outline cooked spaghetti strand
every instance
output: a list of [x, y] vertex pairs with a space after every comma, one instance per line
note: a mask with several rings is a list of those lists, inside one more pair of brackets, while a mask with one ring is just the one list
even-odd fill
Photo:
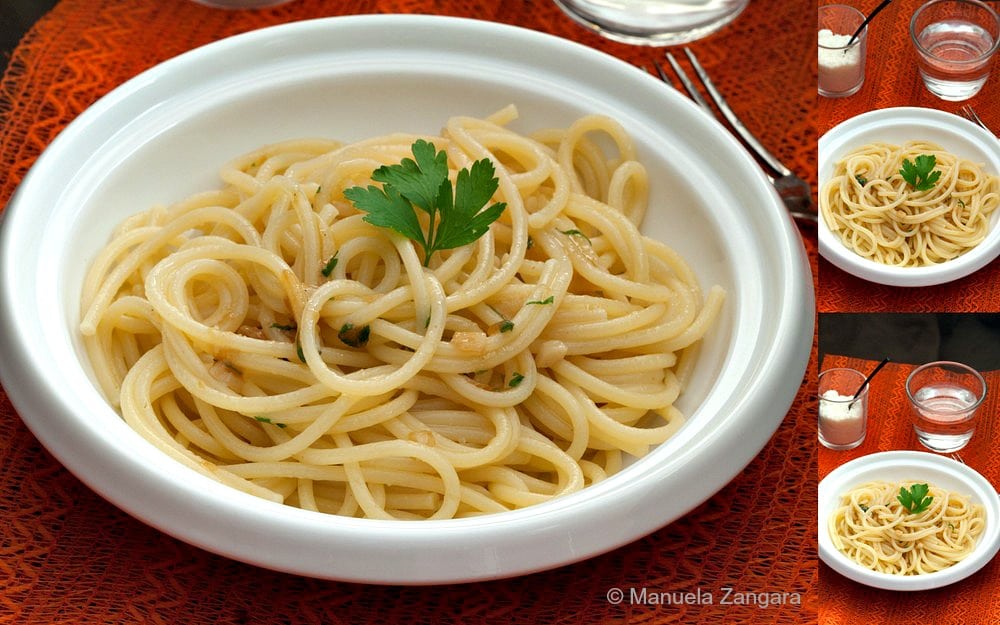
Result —
[[[673, 250], [640, 234], [639, 223], [647, 210], [648, 178], [624, 129], [607, 117], [587, 116], [567, 129], [542, 131], [538, 140], [506, 128], [518, 112], [511, 106], [486, 119], [452, 117], [439, 136], [387, 135], [349, 144], [311, 138], [269, 145], [234, 159], [220, 173], [225, 188], [132, 216], [120, 226], [92, 266], [82, 294], [81, 332], [100, 387], [128, 424], [165, 453], [194, 470], [261, 497], [318, 512], [383, 519], [437, 519], [493, 513], [543, 502], [579, 490], [620, 470], [624, 454], [640, 456], [672, 435], [685, 421], [673, 403], [683, 391], [692, 356], [722, 307], [724, 292], [714, 286], [704, 298], [693, 271]], [[477, 242], [433, 254], [425, 268], [423, 250], [393, 231], [371, 225], [343, 194], [348, 187], [372, 184], [373, 170], [402, 160], [419, 137], [447, 153], [450, 177], [480, 158], [492, 160], [499, 183], [495, 199], [508, 207]]]
[[844, 495], [828, 522], [828, 531], [835, 547], [857, 563], [871, 570], [894, 575], [917, 575], [931, 573], [950, 567], [965, 558], [975, 549], [976, 540], [985, 528], [985, 506], [972, 503], [968, 497], [930, 485], [929, 494], [933, 499], [928, 508], [911, 514], [896, 497], [901, 488], [909, 488], [913, 482], [870, 482], [853, 489]]
[[[899, 146], [882, 143], [869, 144], [855, 150], [835, 164], [833, 175], [820, 191], [820, 210], [827, 226], [847, 247], [862, 257], [882, 264], [903, 267], [918, 267], [934, 265], [953, 259], [967, 252], [984, 240], [991, 229], [991, 217], [1000, 204], [1000, 177], [988, 174], [981, 165], [959, 157], [932, 143], [913, 141]], [[915, 162], [920, 155], [934, 156], [940, 176], [930, 189], [916, 190], [900, 173], [904, 161]]]

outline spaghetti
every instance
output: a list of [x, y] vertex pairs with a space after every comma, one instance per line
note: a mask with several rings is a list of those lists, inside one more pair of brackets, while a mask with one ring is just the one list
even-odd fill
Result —
[[912, 514], [895, 498], [901, 487], [908, 487], [913, 483], [873, 482], [861, 485], [843, 496], [840, 505], [829, 518], [828, 530], [835, 547], [863, 567], [879, 572], [896, 575], [921, 575], [945, 569], [967, 557], [975, 548], [977, 538], [985, 528], [984, 506], [972, 503], [968, 497], [931, 486], [929, 492], [933, 499], [928, 508]]
[[[887, 265], [905, 267], [929, 266], [953, 259], [965, 253], [983, 241], [990, 230], [992, 214], [1000, 203], [1000, 178], [985, 172], [981, 165], [954, 155], [932, 143], [912, 141], [900, 146], [878, 143], [866, 145], [848, 154], [834, 166], [833, 175], [820, 192], [820, 209], [827, 226], [849, 248], [864, 258]], [[904, 161], [914, 161], [921, 155], [934, 155], [940, 176], [931, 188], [917, 191], [900, 174]]]
[[463, 517], [524, 507], [578, 490], [621, 469], [625, 455], [640, 456], [669, 437], [684, 423], [674, 403], [684, 386], [697, 347], [721, 308], [725, 293], [716, 286], [703, 298], [692, 270], [669, 247], [641, 235], [637, 227], [646, 208], [647, 177], [624, 130], [608, 117], [586, 116], [567, 128], [523, 136], [505, 127], [517, 114], [511, 106], [486, 119], [450, 118], [441, 136], [426, 138], [447, 152], [451, 174], [483, 157], [493, 160], [506, 212], [475, 243], [436, 254], [424, 268], [412, 241], [368, 223], [343, 195], [344, 188], [370, 184], [373, 170], [404, 158], [416, 136], [395, 134], [346, 145], [326, 140], [298, 140], [267, 146], [233, 160], [221, 171], [225, 187], [126, 219], [94, 262], [83, 287], [81, 332], [100, 388], [132, 428], [175, 460], [233, 487], [287, 505], [347, 516], [407, 519]]

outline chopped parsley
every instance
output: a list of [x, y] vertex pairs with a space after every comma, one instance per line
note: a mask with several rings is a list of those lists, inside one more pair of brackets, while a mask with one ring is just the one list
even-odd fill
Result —
[[514, 329], [514, 323], [508, 319], [494, 307], [488, 304], [487, 305], [495, 314], [501, 318], [501, 322], [498, 323], [498, 328], [501, 333], [505, 333], [510, 331]]
[[338, 257], [339, 251], [330, 258], [324, 266], [321, 272], [324, 277], [329, 277], [334, 269], [337, 265], [338, 261]]
[[366, 345], [370, 337], [370, 326], [367, 325], [357, 328], [351, 323], [345, 323], [338, 333], [338, 337], [342, 342], [351, 347], [362, 347]]
[[585, 239], [589, 242], [591, 242], [588, 236], [583, 233], [577, 229], [570, 229], [568, 230], [559, 231], [562, 233], [569, 236], [579, 236]]
[[261, 416], [254, 416], [254, 419], [259, 422], [271, 424], [276, 426], [280, 428], [286, 428], [288, 424], [273, 421], [270, 418]]
[[550, 295], [550, 296], [543, 300], [535, 300], [527, 301], [524, 305], [546, 305], [554, 303], [554, 296]]

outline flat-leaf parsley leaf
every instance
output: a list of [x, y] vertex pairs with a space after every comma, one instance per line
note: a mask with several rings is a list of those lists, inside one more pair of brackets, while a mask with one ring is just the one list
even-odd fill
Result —
[[930, 190], [941, 176], [941, 171], [934, 171], [936, 164], [936, 156], [932, 155], [918, 155], [912, 163], [909, 159], [904, 159], [902, 166], [899, 172], [906, 182], [910, 184], [915, 190], [920, 191]]
[[900, 487], [900, 492], [897, 498], [900, 503], [909, 513], [914, 514], [921, 512], [927, 509], [933, 500], [933, 496], [927, 496], [929, 489], [929, 484], [913, 484], [908, 491], [905, 487]]
[[[420, 244], [424, 251], [424, 265], [428, 266], [433, 252], [464, 246], [480, 238], [501, 215], [507, 206], [504, 202], [497, 202], [484, 209], [499, 185], [492, 162], [485, 158], [474, 162], [470, 168], [460, 170], [453, 188], [448, 176], [447, 156], [444, 151], [437, 151], [433, 143], [420, 139], [412, 144], [411, 149], [414, 159], [404, 158], [400, 164], [379, 167], [371, 175], [372, 180], [382, 183], [382, 189], [370, 184], [367, 188], [357, 186], [345, 190], [343, 195], [365, 214], [363, 220], [374, 225], [391, 229]], [[423, 228], [416, 209], [423, 211], [428, 217], [427, 230]]]

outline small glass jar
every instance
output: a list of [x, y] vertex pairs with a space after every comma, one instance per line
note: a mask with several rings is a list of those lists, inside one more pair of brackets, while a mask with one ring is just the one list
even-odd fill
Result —
[[858, 390], [865, 381], [864, 373], [848, 368], [836, 368], [823, 371], [819, 376], [818, 391], [818, 433], [821, 444], [832, 450], [848, 450], [858, 447], [865, 439], [867, 430], [869, 387], [866, 383], [858, 394]]
[[856, 9], [846, 5], [835, 4], [819, 6], [818, 23], [818, 92], [823, 97], [844, 97], [852, 95], [861, 89], [865, 76], [867, 25], [851, 43], [851, 36], [865, 20], [865, 15]]

